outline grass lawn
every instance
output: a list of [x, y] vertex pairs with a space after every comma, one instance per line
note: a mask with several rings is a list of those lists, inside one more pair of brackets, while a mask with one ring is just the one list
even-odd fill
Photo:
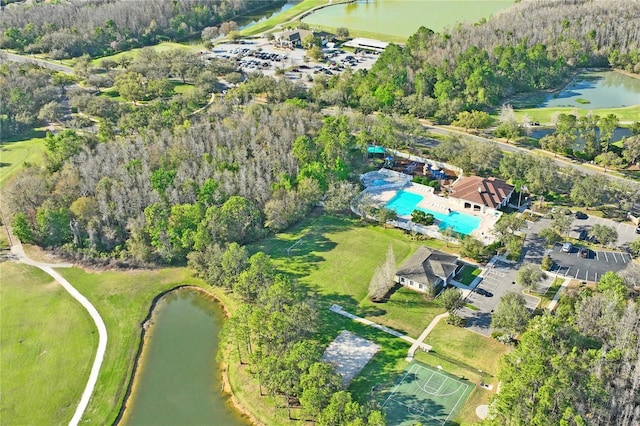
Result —
[[[83, 419], [83, 423], [92, 424], [111, 424], [115, 420], [123, 400], [132, 370], [141, 334], [141, 323], [146, 318], [154, 298], [162, 292], [183, 284], [203, 286], [200, 280], [193, 278], [187, 268], [176, 268], [148, 271], [124, 271], [88, 272], [78, 268], [57, 270], [93, 303], [105, 322], [108, 332], [109, 341], [105, 357], [94, 393]], [[82, 381], [86, 380], [86, 375], [82, 375]]]
[[117, 91], [112, 87], [110, 88], [102, 89], [99, 95], [100, 96], [109, 98], [114, 101], [121, 103], [126, 103], [127, 101], [123, 98], [120, 95], [118, 91]]
[[621, 121], [637, 121], [640, 114], [640, 105], [634, 105], [634, 106], [619, 108], [593, 109], [595, 110], [580, 109], [569, 107], [528, 108], [515, 110], [516, 118], [521, 119], [524, 114], [529, 116], [531, 120], [540, 122], [541, 123], [551, 123], [553, 115], [557, 113], [573, 114], [577, 112], [578, 116], [584, 116], [591, 111], [594, 115], [605, 116], [609, 114], [616, 114]]
[[185, 44], [173, 42], [163, 42], [156, 45], [137, 48], [134, 48], [130, 50], [121, 52], [111, 55], [93, 59], [91, 62], [94, 65], [99, 65], [102, 60], [107, 59], [118, 62], [122, 56], [129, 56], [135, 59], [141, 50], [150, 47], [159, 52], [176, 49], [181, 49], [193, 51], [203, 50], [205, 46], [201, 43], [195, 44]]
[[34, 163], [40, 163], [45, 148], [43, 143], [46, 132], [44, 128], [38, 128], [26, 133], [4, 140], [0, 144], [0, 187], [14, 174], [23, 168], [25, 162]]
[[461, 283], [466, 285], [470, 285], [474, 280], [481, 272], [480, 268], [470, 265], [465, 265], [458, 274], [455, 278], [455, 280]]
[[545, 309], [553, 299], [559, 290], [561, 286], [565, 279], [556, 277], [553, 281], [550, 287], [549, 287], [544, 295], [538, 295], [541, 300], [537, 308]]
[[36, 268], [12, 262], [0, 263], [0, 275], [2, 282], [0, 289], [0, 315], [2, 319], [0, 332], [0, 380], [2, 384], [0, 395], [0, 415], [3, 424], [67, 424], [72, 417], [86, 383], [97, 344], [97, 334], [88, 313], [58, 284], [48, 275]]
[[429, 335], [425, 342], [432, 346], [433, 350], [429, 353], [421, 352], [416, 353], [417, 360], [433, 366], [442, 366], [444, 371], [457, 376], [463, 377], [475, 384], [482, 382], [494, 385], [491, 391], [476, 386], [469, 399], [454, 421], [463, 424], [470, 424], [480, 420], [475, 414], [475, 408], [479, 405], [487, 403], [497, 388], [498, 382], [496, 378], [499, 367], [499, 361], [502, 356], [513, 349], [494, 340], [460, 327], [453, 326], [441, 321]]
[[[447, 324], [446, 321], [441, 321], [429, 335], [425, 342], [433, 347], [433, 352], [424, 354], [433, 361], [439, 360], [447, 360], [456, 368], [452, 371], [443, 366], [446, 371], [458, 375], [464, 375], [472, 380], [475, 373], [477, 380], [480, 376], [479, 370], [482, 370], [483, 379], [487, 382], [494, 380], [499, 368], [499, 360], [502, 355], [508, 353], [511, 348], [494, 340], [460, 327]], [[427, 363], [434, 365], [432, 361]]]
[[[282, 233], [251, 246], [250, 251], [262, 251], [270, 255], [281, 270], [294, 276], [303, 284], [320, 293], [320, 309], [325, 310], [335, 303], [350, 312], [416, 337], [423, 331], [433, 318], [444, 310], [432, 302], [427, 302], [421, 294], [402, 288], [394, 293], [386, 303], [378, 304], [372, 303], [367, 296], [369, 283], [376, 267], [384, 262], [389, 244], [393, 247], [395, 257], [398, 266], [422, 244], [427, 242], [410, 241], [401, 231], [394, 229], [385, 229], [377, 225], [362, 224], [359, 220], [351, 218], [336, 218], [327, 215], [304, 221], [290, 232]], [[291, 256], [287, 256], [287, 248], [293, 245], [296, 241], [300, 242], [289, 251]]]

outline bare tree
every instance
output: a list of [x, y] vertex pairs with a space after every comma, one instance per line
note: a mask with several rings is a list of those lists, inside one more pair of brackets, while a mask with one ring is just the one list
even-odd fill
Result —
[[369, 296], [372, 301], [377, 302], [382, 302], [391, 289], [395, 285], [394, 280], [396, 268], [394, 255], [392, 246], [389, 245], [385, 261], [383, 264], [377, 267], [371, 280], [369, 286]]

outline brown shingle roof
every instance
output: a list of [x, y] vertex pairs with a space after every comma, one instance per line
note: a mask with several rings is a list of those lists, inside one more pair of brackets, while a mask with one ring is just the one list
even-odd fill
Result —
[[501, 205], [504, 200], [509, 197], [514, 189], [512, 185], [507, 184], [505, 181], [491, 177], [492, 178], [484, 178], [476, 176], [470, 176], [461, 179], [452, 186], [452, 191], [449, 195], [452, 197], [472, 202], [476, 204], [487, 206], [492, 208], [496, 208]]
[[435, 250], [430, 249], [424, 246], [420, 246], [416, 251], [408, 260], [404, 262], [396, 273], [397, 276], [425, 284], [434, 284], [440, 278], [444, 281], [457, 267], [457, 257]]

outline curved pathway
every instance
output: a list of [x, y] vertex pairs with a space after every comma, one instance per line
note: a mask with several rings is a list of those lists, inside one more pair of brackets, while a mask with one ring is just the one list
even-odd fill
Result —
[[107, 343], [107, 331], [103, 320], [94, 306], [90, 303], [88, 299], [77, 290], [63, 277], [52, 268], [57, 267], [71, 267], [71, 264], [51, 264], [35, 261], [31, 259], [26, 255], [20, 242], [13, 236], [12, 241], [11, 251], [20, 262], [39, 268], [51, 276], [75, 299], [87, 310], [97, 327], [99, 336], [99, 340], [95, 358], [90, 373], [89, 378], [78, 405], [72, 418], [68, 425], [74, 426], [78, 425], [88, 405], [98, 378], [99, 373], [105, 354]]

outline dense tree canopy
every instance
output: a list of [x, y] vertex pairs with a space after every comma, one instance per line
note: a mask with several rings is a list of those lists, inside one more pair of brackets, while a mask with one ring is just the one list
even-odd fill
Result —
[[64, 2], [38, 2], [0, 9], [0, 47], [31, 53], [48, 53], [57, 59], [76, 57], [86, 54], [93, 56], [107, 55], [120, 51], [169, 39], [182, 38], [199, 32], [208, 26], [220, 23], [250, 9], [264, 6], [257, 2], [242, 0], [177, 0], [170, 2], [143, 2], [123, 0], [112, 1], [98, 0], [84, 0], [71, 4]]

